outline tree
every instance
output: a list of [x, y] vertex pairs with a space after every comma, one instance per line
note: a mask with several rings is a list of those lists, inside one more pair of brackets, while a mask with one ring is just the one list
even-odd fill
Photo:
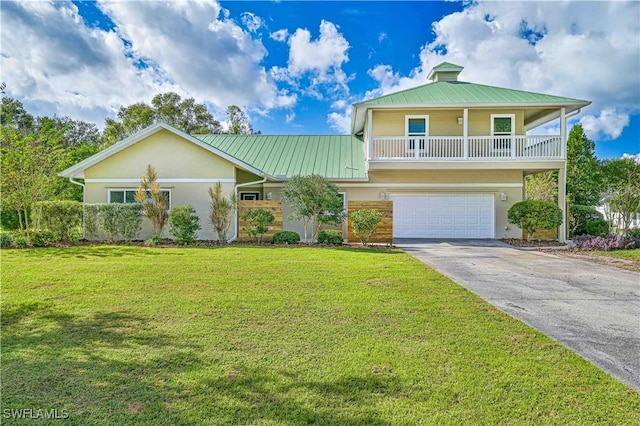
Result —
[[136, 103], [126, 107], [121, 107], [117, 115], [117, 119], [107, 119], [104, 131], [104, 137], [106, 145], [111, 145], [157, 122], [164, 122], [189, 134], [204, 133], [222, 133], [221, 125], [208, 110], [205, 104], [197, 104], [193, 98], [183, 99], [177, 94], [173, 92], [156, 95], [152, 100], [150, 105], [143, 102]]
[[135, 194], [135, 200], [142, 204], [145, 216], [149, 219], [152, 224], [153, 230], [153, 236], [149, 242], [155, 245], [161, 240], [161, 236], [166, 224], [168, 216], [169, 202], [164, 192], [160, 190], [160, 186], [157, 180], [157, 174], [154, 168], [150, 165], [147, 166], [146, 174], [142, 176], [140, 184]]
[[603, 200], [608, 206], [608, 211], [615, 214], [619, 226], [624, 234], [628, 233], [631, 222], [631, 218], [634, 213], [640, 212], [640, 162], [631, 158], [622, 158], [604, 161], [601, 168], [604, 189], [603, 196]]
[[0, 125], [7, 127], [11, 127], [24, 134], [26, 134], [34, 130], [35, 124], [35, 118], [25, 110], [22, 103], [15, 99], [8, 97], [2, 97], [2, 108], [0, 114]]
[[62, 147], [63, 132], [49, 126], [43, 126], [26, 134], [16, 127], [2, 125], [1, 130], [1, 167], [2, 173], [0, 187], [0, 198], [3, 210], [7, 208], [17, 211], [20, 228], [29, 230], [29, 210], [35, 202], [48, 200], [53, 196], [56, 185], [60, 179], [55, 173], [60, 170], [65, 158], [65, 153]]
[[552, 202], [557, 202], [558, 188], [558, 184], [557, 179], [558, 175], [558, 171], [547, 171], [526, 176], [526, 199], [540, 200]]
[[[304, 229], [304, 240], [311, 245], [315, 240], [322, 224], [339, 225], [343, 220], [345, 215], [344, 211], [343, 200], [338, 191], [337, 186], [320, 175], [313, 174], [306, 176], [294, 176], [288, 181], [283, 190], [283, 198], [291, 204], [292, 212], [290, 218], [302, 220]], [[308, 229], [311, 225], [311, 239], [308, 238]]]
[[531, 239], [536, 231], [540, 229], [551, 229], [556, 228], [562, 224], [563, 219], [561, 210], [555, 203], [551, 202], [536, 200], [526, 200], [514, 204], [508, 211], [508, 219], [509, 223], [517, 225], [527, 233], [527, 240]]
[[595, 143], [587, 137], [581, 125], [577, 124], [571, 129], [567, 143], [567, 177], [566, 181], [567, 195], [568, 199], [571, 204], [594, 206], [599, 203], [600, 193], [600, 179], [598, 161], [594, 153], [595, 147]]
[[275, 220], [275, 218], [271, 211], [264, 209], [250, 209], [242, 215], [241, 220], [248, 222], [249, 226], [245, 229], [250, 237], [257, 239], [258, 244], [261, 244], [263, 236], [268, 230], [268, 226], [272, 224]]
[[210, 198], [210, 221], [217, 233], [219, 242], [223, 244], [227, 242], [227, 233], [232, 221], [232, 215], [234, 214], [237, 207], [237, 201], [235, 193], [228, 197], [224, 195], [221, 183], [217, 181], [216, 185], [208, 190]]
[[382, 219], [383, 215], [381, 211], [363, 209], [356, 211], [351, 214], [351, 221], [354, 235], [359, 238], [363, 246], [367, 245], [371, 237]]
[[253, 130], [250, 124], [247, 116], [245, 112], [239, 107], [235, 105], [232, 105], [227, 108], [226, 113], [227, 121], [229, 125], [228, 134], [252, 134]]

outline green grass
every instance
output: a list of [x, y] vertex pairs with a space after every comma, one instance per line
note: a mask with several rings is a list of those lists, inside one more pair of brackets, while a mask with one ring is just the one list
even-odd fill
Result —
[[600, 255], [614, 257], [618, 258], [629, 259], [640, 263], [640, 249], [632, 249], [630, 250], [624, 250], [604, 251], [600, 251], [592, 252]]
[[[265, 425], [324, 424], [347, 425], [470, 424], [634, 424], [640, 423], [640, 395], [562, 346], [503, 313], [401, 251], [338, 249], [230, 247], [213, 249], [164, 249], [97, 246], [62, 249], [2, 250], [2, 409], [65, 409], [70, 414], [66, 424], [256, 424]], [[14, 421], [3, 417], [3, 425]]]

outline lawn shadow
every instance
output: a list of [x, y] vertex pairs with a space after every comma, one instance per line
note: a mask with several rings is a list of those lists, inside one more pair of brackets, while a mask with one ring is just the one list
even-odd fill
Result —
[[[326, 381], [302, 381], [291, 373], [279, 371], [271, 371], [242, 366], [219, 378], [203, 380], [208, 393], [214, 393], [218, 399], [232, 402], [226, 407], [216, 407], [211, 417], [234, 424], [248, 424], [266, 420], [278, 424], [366, 425], [386, 426], [392, 423], [380, 418], [380, 413], [373, 409], [373, 401], [382, 397], [398, 397], [402, 391], [401, 383], [394, 377], [344, 377]], [[301, 394], [308, 402], [304, 403], [300, 401]], [[242, 410], [237, 407], [247, 407]]]
[[34, 257], [41, 258], [45, 256], [50, 256], [64, 258], [78, 258], [81, 259], [86, 258], [131, 257], [136, 257], [157, 256], [163, 253], [145, 247], [129, 246], [97, 246], [56, 247], [50, 247], [22, 250], [21, 254], [27, 257]]
[[[189, 371], [201, 364], [201, 348], [160, 332], [144, 318], [130, 312], [101, 312], [85, 317], [60, 312], [41, 304], [26, 304], [17, 306], [4, 306], [2, 314], [2, 371], [3, 409], [65, 409], [70, 416], [65, 423], [88, 425], [99, 424], [117, 424], [154, 423], [153, 419], [161, 419], [168, 424], [187, 424], [182, 414], [171, 409], [168, 402], [179, 397], [179, 390], [167, 388], [163, 384], [169, 382], [174, 375]], [[3, 419], [3, 424], [11, 424], [14, 419]]]

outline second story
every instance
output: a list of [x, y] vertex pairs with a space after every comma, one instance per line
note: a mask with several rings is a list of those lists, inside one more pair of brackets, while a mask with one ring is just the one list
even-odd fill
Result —
[[[544, 164], [552, 167], [565, 161], [566, 155], [567, 118], [578, 113], [590, 101], [463, 82], [457, 79], [463, 67], [445, 62], [433, 68], [428, 77], [432, 82], [424, 85], [355, 104], [352, 111], [352, 133], [363, 138], [365, 155], [368, 169], [419, 168], [489, 168], [530, 167], [531, 163]], [[536, 133], [536, 128], [557, 121], [558, 134]]]

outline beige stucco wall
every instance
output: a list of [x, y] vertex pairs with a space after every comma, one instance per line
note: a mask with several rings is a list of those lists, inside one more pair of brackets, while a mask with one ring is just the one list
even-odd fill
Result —
[[157, 172], [159, 178], [177, 177], [184, 178], [235, 178], [235, 168], [233, 164], [198, 146], [166, 130], [161, 130], [89, 168], [85, 172], [85, 178], [138, 178], [144, 174], [148, 164], [153, 165]]
[[[107, 203], [109, 189], [122, 189], [135, 190], [149, 163], [155, 168], [161, 182], [160, 187], [171, 191], [171, 207], [190, 204], [196, 209], [202, 229], [198, 233], [200, 239], [218, 239], [208, 219], [209, 213], [209, 201], [208, 188], [214, 186], [216, 180], [221, 180], [224, 192], [229, 195], [233, 193], [236, 177], [236, 168], [234, 164], [166, 130], [162, 130], [98, 163], [85, 171], [86, 184], [85, 191], [85, 203]], [[145, 217], [140, 238], [145, 239], [151, 236], [151, 227]], [[248, 181], [255, 180], [249, 172], [241, 176]], [[192, 182], [171, 181], [188, 179]], [[233, 226], [229, 232], [229, 236], [233, 236]], [[126, 182], [113, 182], [116, 178]], [[167, 229], [165, 236], [170, 237]]]
[[[377, 110], [372, 112], [372, 128], [373, 136], [405, 136], [406, 115], [429, 115], [429, 136], [463, 136], [463, 125], [458, 124], [458, 118], [463, 116], [463, 109], [450, 110], [432, 109], [412, 109], [410, 110]], [[468, 113], [470, 136], [487, 136], [491, 134], [491, 114], [515, 114], [516, 128], [516, 134], [525, 135], [524, 122], [524, 112], [521, 108], [517, 110], [507, 109], [470, 109]]]

